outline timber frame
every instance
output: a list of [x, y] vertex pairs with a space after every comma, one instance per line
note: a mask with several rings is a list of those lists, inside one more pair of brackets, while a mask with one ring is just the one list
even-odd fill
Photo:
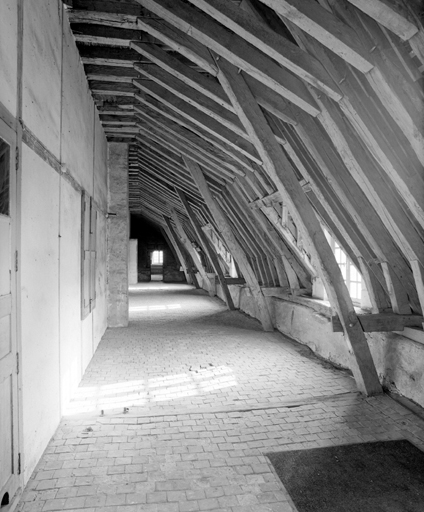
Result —
[[[323, 283], [332, 307], [334, 331], [344, 332], [358, 389], [368, 395], [382, 390], [364, 332], [399, 330], [409, 326], [421, 326], [424, 307], [424, 86], [424, 32], [419, 0], [67, 0], [67, 13], [108, 140], [129, 144], [129, 188], [131, 213], [141, 214], [161, 227], [181, 264], [187, 280], [196, 286], [198, 276], [212, 295], [216, 284], [201, 264], [193, 246], [201, 247], [216, 275], [229, 310], [235, 308], [230, 283], [245, 283], [254, 298], [257, 317], [267, 331], [273, 328], [269, 297], [311, 297], [317, 280]], [[362, 275], [372, 307], [358, 316], [324, 232], [323, 226], [339, 244]], [[214, 240], [234, 257], [239, 276], [231, 278]]]

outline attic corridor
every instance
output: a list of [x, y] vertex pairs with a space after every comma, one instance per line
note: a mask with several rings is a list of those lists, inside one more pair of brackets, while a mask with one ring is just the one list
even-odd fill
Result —
[[406, 438], [424, 450], [423, 421], [387, 396], [365, 398], [356, 391], [355, 381], [349, 374], [319, 360], [306, 348], [296, 344], [278, 333], [265, 333], [258, 322], [239, 312], [227, 310], [221, 301], [187, 285], [149, 282], [130, 287], [130, 327], [107, 330], [60, 425], [28, 483], [18, 508], [19, 512], [74, 510], [117, 512], [191, 512], [204, 510], [236, 512], [293, 512], [297, 511], [265, 456], [269, 452], [372, 441]]

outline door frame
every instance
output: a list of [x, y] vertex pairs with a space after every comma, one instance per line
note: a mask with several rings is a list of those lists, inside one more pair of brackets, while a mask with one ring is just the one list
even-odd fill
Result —
[[10, 167], [9, 171], [10, 187], [11, 246], [11, 265], [12, 273], [11, 286], [12, 302], [11, 325], [12, 341], [14, 337], [14, 350], [16, 350], [16, 376], [14, 386], [16, 387], [13, 419], [16, 423], [14, 446], [15, 451], [14, 458], [14, 464], [17, 469], [18, 483], [14, 495], [9, 497], [9, 505], [3, 509], [9, 512], [14, 510], [18, 503], [23, 491], [23, 469], [24, 465], [23, 454], [23, 433], [22, 429], [23, 421], [22, 400], [21, 396], [22, 384], [20, 363], [21, 356], [20, 318], [18, 306], [20, 302], [19, 250], [20, 240], [20, 183], [21, 167], [20, 156], [21, 126], [0, 102], [0, 138], [10, 145]]

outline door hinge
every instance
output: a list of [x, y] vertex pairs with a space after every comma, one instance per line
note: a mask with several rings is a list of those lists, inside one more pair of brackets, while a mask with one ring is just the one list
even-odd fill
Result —
[[16, 356], [16, 373], [19, 374], [20, 368], [19, 354], [17, 351]]
[[15, 272], [18, 272], [18, 252], [16, 249], [15, 254]]
[[16, 147], [15, 154], [15, 168], [17, 172], [19, 169], [20, 162], [19, 161], [19, 149], [20, 148]]
[[18, 453], [18, 470], [17, 472], [19, 476], [21, 473], [21, 453]]

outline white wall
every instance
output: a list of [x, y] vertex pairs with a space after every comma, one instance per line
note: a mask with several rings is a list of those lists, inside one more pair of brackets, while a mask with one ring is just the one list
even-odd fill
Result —
[[[14, 116], [21, 108], [24, 131], [37, 139], [37, 145], [23, 142], [21, 153], [21, 228], [19, 277], [21, 292], [20, 314], [21, 330], [21, 396], [23, 445], [21, 451], [25, 483], [48, 444], [107, 326], [106, 280], [107, 142], [92, 99], [72, 33], [61, 0], [25, 0], [23, 16], [23, 34], [18, 34], [18, 13], [16, 0], [0, 0], [0, 115]], [[96, 308], [81, 321], [81, 195], [83, 191], [92, 196], [99, 211], [97, 230]], [[18, 48], [20, 43], [23, 49], [23, 63], [22, 76], [18, 71]], [[22, 103], [18, 105], [18, 79], [21, 75]]]
[[60, 387], [59, 308], [59, 175], [34, 153], [24, 145], [22, 151], [22, 195], [23, 213], [22, 220], [21, 271], [22, 365], [22, 390], [24, 454], [25, 458], [24, 469], [29, 472], [33, 469], [58, 424], [60, 417]]

